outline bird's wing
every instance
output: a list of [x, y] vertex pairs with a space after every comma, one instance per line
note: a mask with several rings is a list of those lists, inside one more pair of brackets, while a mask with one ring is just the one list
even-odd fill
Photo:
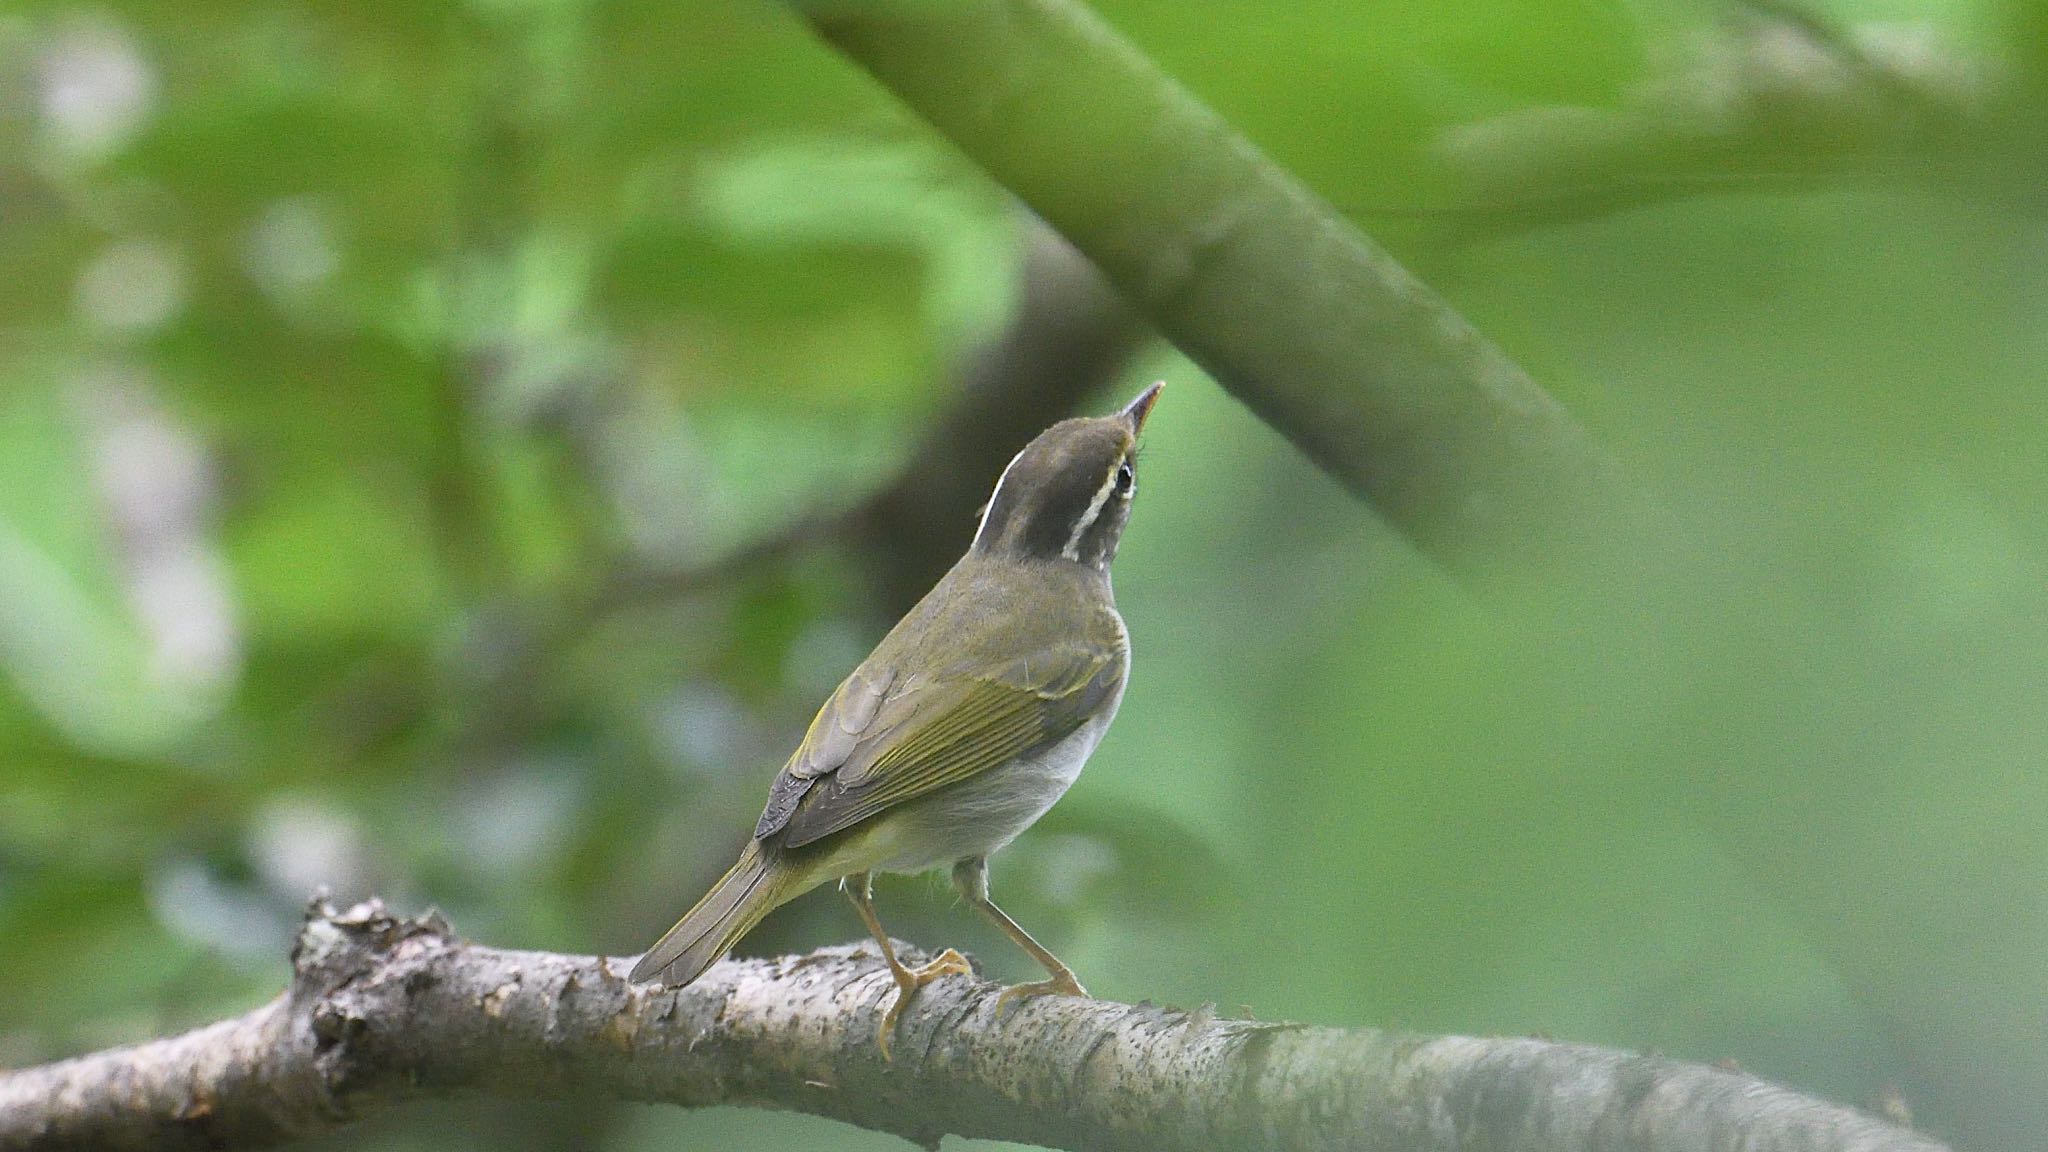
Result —
[[871, 730], [888, 731], [900, 726], [901, 720], [879, 716], [885, 701], [894, 701], [891, 713], [901, 713], [924, 695], [916, 683], [897, 684], [892, 673], [863, 664], [844, 680], [815, 715], [801, 743], [773, 783], [769, 799], [753, 833], [757, 840], [782, 830], [816, 779], [844, 766], [864, 741], [871, 739]]
[[755, 836], [783, 833], [786, 847], [802, 846], [845, 829], [877, 813], [1058, 742], [1080, 727], [1120, 686], [1125, 670], [1121, 629], [1103, 641], [1060, 644], [971, 676], [937, 682], [886, 683], [859, 670], [830, 698], [775, 784]]

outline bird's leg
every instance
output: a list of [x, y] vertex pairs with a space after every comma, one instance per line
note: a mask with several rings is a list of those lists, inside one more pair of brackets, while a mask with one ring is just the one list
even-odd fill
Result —
[[986, 857], [970, 857], [957, 862], [951, 874], [954, 886], [965, 900], [976, 908], [1037, 961], [1050, 976], [1048, 980], [1015, 985], [1005, 988], [998, 998], [997, 1013], [999, 1017], [1010, 1000], [1050, 994], [1087, 998], [1088, 994], [1068, 967], [989, 899]]
[[841, 878], [840, 885], [874, 939], [899, 988], [898, 995], [886, 1012], [879, 1028], [878, 1044], [886, 1061], [890, 1055], [890, 1045], [896, 1023], [908, 1001], [924, 985], [943, 976], [953, 974], [973, 975], [966, 957], [950, 947], [926, 964], [914, 969], [905, 967], [896, 956], [892, 942], [881, 924], [873, 906], [870, 873], [859, 872]]

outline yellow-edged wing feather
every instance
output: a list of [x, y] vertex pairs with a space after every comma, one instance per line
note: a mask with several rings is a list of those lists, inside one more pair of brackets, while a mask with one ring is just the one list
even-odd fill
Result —
[[1060, 645], [1003, 663], [979, 675], [949, 677], [943, 683], [893, 681], [859, 669], [828, 701], [775, 785], [756, 832], [757, 838], [781, 833], [783, 846], [799, 847], [839, 832], [879, 813], [1060, 741], [1083, 724], [1120, 686], [1126, 666], [1123, 636], [1111, 617], [1101, 637]]

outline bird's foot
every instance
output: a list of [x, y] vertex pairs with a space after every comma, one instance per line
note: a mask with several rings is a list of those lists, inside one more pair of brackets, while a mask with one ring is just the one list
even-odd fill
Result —
[[1067, 996], [1086, 999], [1090, 996], [1071, 972], [1063, 970], [1050, 979], [1010, 986], [1003, 989], [998, 998], [996, 1013], [999, 1020], [1011, 1001], [1050, 995]]
[[889, 1060], [893, 1033], [901, 1013], [918, 990], [927, 984], [947, 975], [973, 975], [972, 967], [966, 957], [953, 948], [947, 948], [929, 962], [914, 969], [892, 964], [892, 972], [898, 985], [898, 994], [885, 1013], [879, 1029], [878, 1043], [885, 1061]]

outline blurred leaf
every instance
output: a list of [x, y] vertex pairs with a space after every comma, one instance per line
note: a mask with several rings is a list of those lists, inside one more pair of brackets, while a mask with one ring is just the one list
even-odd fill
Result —
[[93, 471], [70, 422], [63, 419], [56, 389], [46, 387], [14, 394], [0, 414], [0, 456], [12, 478], [0, 500], [0, 664], [14, 689], [71, 739], [102, 754], [131, 755], [168, 752], [220, 703], [214, 687], [161, 675], [142, 632], [121, 600], [98, 502], [92, 489]]

